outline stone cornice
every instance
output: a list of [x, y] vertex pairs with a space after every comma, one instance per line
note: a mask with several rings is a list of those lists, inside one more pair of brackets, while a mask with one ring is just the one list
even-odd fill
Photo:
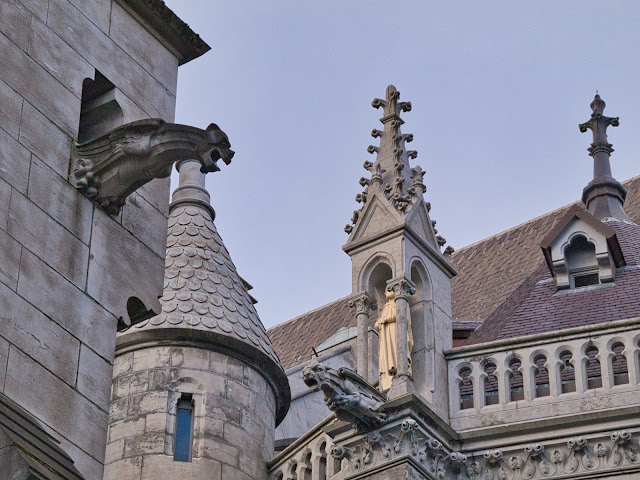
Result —
[[154, 36], [173, 51], [178, 58], [180, 66], [202, 55], [212, 48], [202, 39], [161, 0], [117, 0], [121, 5], [141, 19], [147, 25]]

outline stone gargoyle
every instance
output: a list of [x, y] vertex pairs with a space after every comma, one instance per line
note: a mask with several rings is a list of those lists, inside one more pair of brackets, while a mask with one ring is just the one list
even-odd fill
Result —
[[359, 428], [370, 428], [380, 425], [388, 416], [381, 411], [386, 399], [384, 395], [372, 386], [363, 378], [348, 368], [335, 369], [322, 364], [317, 363], [303, 368], [303, 382], [314, 391], [322, 391], [326, 405], [340, 419], [354, 424]]
[[181, 160], [196, 159], [200, 161], [202, 172], [220, 171], [216, 163], [220, 158], [228, 165], [234, 154], [230, 147], [228, 137], [216, 124], [212, 124], [204, 130], [190, 126], [168, 123], [160, 119], [148, 119], [134, 122], [121, 126], [98, 138], [81, 144], [75, 144], [72, 155], [71, 179], [77, 188], [93, 199], [110, 214], [117, 214], [129, 195], [152, 179], [169, 177], [173, 163]]

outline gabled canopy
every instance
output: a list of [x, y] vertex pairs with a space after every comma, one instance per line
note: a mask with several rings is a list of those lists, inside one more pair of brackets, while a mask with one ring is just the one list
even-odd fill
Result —
[[625, 265], [625, 260], [616, 235], [615, 231], [587, 211], [581, 205], [574, 205], [569, 210], [554, 226], [542, 240], [540, 244], [548, 266], [552, 276], [555, 276], [554, 261], [552, 254], [552, 247], [555, 242], [566, 230], [572, 223], [574, 219], [579, 219], [598, 232], [606, 239], [608, 249], [614, 261], [616, 267], [620, 267]]

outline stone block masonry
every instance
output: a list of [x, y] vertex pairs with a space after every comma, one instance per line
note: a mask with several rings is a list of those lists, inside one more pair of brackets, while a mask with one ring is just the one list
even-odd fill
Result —
[[[187, 346], [156, 346], [118, 355], [115, 361], [105, 480], [119, 480], [123, 478], [157, 478], [160, 471], [165, 478], [174, 472], [182, 478], [235, 479], [266, 479], [266, 463], [273, 454], [275, 423], [275, 396], [266, 380], [253, 368], [223, 353]], [[193, 404], [193, 426], [190, 462], [175, 462], [173, 458], [176, 420], [176, 404], [183, 394], [189, 394]]]
[[[115, 97], [123, 111], [123, 123], [156, 116], [172, 122], [174, 114], [178, 60], [176, 52], [137, 16], [115, 0], [3, 0], [0, 4], [0, 54], [4, 62], [0, 74], [0, 310], [0, 391], [36, 416], [57, 439], [86, 479], [102, 480], [107, 438], [108, 415], [117, 318], [127, 314], [127, 298], [134, 296], [149, 304], [161, 295], [169, 195], [169, 180], [151, 182], [133, 196], [134, 204], [125, 206], [120, 216], [108, 216], [72, 186], [68, 176], [73, 141], [77, 140], [84, 79], [94, 79], [98, 71], [115, 85]], [[150, 409], [150, 399], [132, 398], [130, 408]]]

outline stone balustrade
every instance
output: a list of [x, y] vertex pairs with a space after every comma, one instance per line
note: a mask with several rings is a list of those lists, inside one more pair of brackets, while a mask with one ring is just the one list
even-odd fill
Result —
[[312, 480], [327, 480], [333, 477], [342, 470], [341, 461], [332, 457], [331, 452], [333, 441], [329, 436], [321, 431], [314, 431], [313, 434], [303, 436], [274, 459], [269, 467], [269, 480], [295, 480], [299, 479]]
[[451, 423], [454, 430], [459, 431], [497, 426], [502, 424], [589, 413], [611, 408], [623, 409], [640, 403], [640, 318], [626, 320], [504, 340], [452, 349], [445, 352], [448, 363]]

